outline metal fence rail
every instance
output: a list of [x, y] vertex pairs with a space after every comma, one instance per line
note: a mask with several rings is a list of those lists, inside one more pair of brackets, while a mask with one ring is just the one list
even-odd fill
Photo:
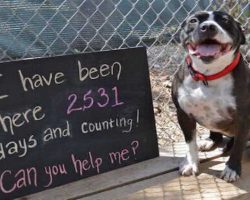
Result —
[[[13, 60], [34, 57], [42, 57], [71, 54], [82, 52], [89, 52], [140, 46], [146, 46], [148, 50], [149, 63], [151, 70], [151, 74], [152, 86], [159, 140], [162, 146], [171, 142], [178, 140], [179, 130], [175, 119], [174, 108], [171, 103], [169, 89], [171, 82], [171, 77], [182, 63], [184, 54], [178, 42], [178, 35], [182, 21], [192, 13], [199, 10], [213, 10], [218, 9], [226, 11], [230, 13], [240, 21], [246, 29], [248, 43], [250, 39], [250, 4], [249, 0], [155, 0], [69, 0], [0, 0], [0, 61]], [[243, 47], [244, 56], [250, 63], [250, 49], [248, 44]]]

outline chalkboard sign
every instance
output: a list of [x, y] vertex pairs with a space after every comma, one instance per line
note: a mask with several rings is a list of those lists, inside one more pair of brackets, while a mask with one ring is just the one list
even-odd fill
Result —
[[128, 49], [93, 53], [56, 57], [9, 62], [0, 64], [0, 199], [11, 199], [51, 188], [84, 178], [95, 175], [155, 157], [159, 155], [153, 111], [147, 60], [145, 48]]

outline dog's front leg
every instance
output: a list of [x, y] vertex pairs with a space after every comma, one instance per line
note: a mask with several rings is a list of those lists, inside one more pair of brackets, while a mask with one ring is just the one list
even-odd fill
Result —
[[240, 128], [237, 128], [237, 132], [235, 138], [234, 137], [234, 142], [230, 156], [229, 160], [227, 161], [226, 166], [224, 170], [221, 175], [221, 178], [228, 182], [233, 182], [239, 179], [239, 178], [241, 174], [241, 164], [242, 156], [244, 149], [245, 149], [248, 138], [248, 134], [249, 130], [246, 124], [246, 121], [245, 123], [241, 122], [243, 123], [239, 123]]
[[178, 108], [177, 111], [177, 115], [180, 126], [184, 134], [185, 139], [187, 146], [187, 152], [185, 160], [180, 164], [179, 170], [182, 175], [187, 175], [185, 176], [194, 175], [198, 173], [198, 166], [199, 162], [198, 153], [198, 147], [196, 141], [196, 122], [193, 118], [189, 116], [180, 108]]

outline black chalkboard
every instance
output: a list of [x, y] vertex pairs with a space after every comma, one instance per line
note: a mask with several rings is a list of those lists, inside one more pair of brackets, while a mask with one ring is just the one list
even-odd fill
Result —
[[145, 48], [137, 48], [102, 52], [65, 56], [0, 63], [0, 199], [11, 199], [51, 188], [94, 175], [156, 157], [159, 155], [152, 104], [148, 66]]

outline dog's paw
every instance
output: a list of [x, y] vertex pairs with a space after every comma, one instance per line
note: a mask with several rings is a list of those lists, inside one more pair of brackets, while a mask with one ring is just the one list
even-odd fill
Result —
[[221, 178], [226, 181], [229, 182], [234, 182], [238, 180], [240, 176], [238, 174], [236, 171], [231, 169], [227, 166], [226, 166], [224, 170], [221, 174], [220, 178]]
[[214, 149], [215, 145], [215, 142], [214, 141], [210, 139], [205, 139], [207, 140], [202, 140], [198, 143], [198, 147], [199, 151], [212, 151], [210, 150]]
[[189, 162], [185, 159], [180, 165], [179, 167], [179, 171], [181, 175], [186, 176], [194, 175], [198, 174], [198, 163], [194, 162]]

